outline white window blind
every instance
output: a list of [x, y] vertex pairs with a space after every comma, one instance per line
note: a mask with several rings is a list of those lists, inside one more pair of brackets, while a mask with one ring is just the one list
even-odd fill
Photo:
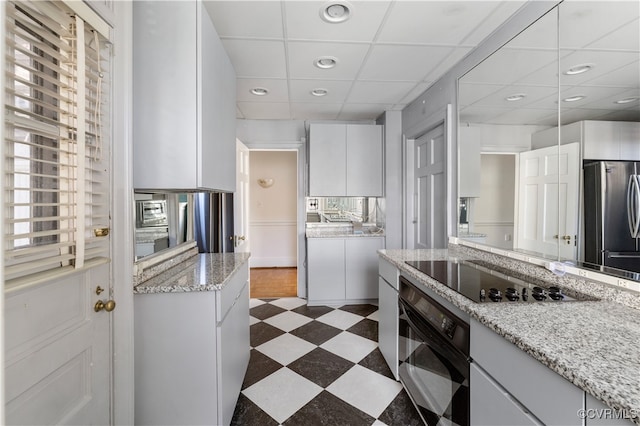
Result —
[[103, 260], [109, 257], [109, 236], [96, 236], [96, 230], [108, 229], [110, 225], [109, 114], [109, 96], [110, 44], [80, 18], [72, 14], [62, 2], [36, 1], [6, 2], [5, 67], [6, 72], [5, 97], [5, 205], [7, 212], [5, 231], [5, 279], [9, 280], [64, 267], [82, 268], [86, 262]]

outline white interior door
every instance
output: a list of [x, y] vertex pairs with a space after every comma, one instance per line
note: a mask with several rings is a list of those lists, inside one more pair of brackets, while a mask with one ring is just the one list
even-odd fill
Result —
[[414, 248], [420, 249], [445, 248], [447, 239], [446, 218], [447, 214], [446, 169], [446, 150], [444, 132], [444, 125], [440, 125], [419, 138], [415, 140], [413, 151], [414, 157]]
[[234, 198], [234, 250], [237, 252], [249, 252], [249, 209], [249, 165], [250, 151], [241, 141], [237, 140], [236, 143], [236, 171], [237, 175], [236, 182], [236, 192]]
[[580, 164], [579, 143], [573, 143], [560, 146], [559, 159], [559, 189], [560, 193], [559, 200], [559, 230], [558, 234], [560, 239], [559, 253], [559, 257], [573, 260], [578, 258], [577, 238], [579, 231], [579, 185], [581, 168]]
[[[8, 291], [5, 301], [5, 377], [6, 389], [5, 402], [6, 424], [110, 424], [110, 375], [111, 371], [110, 314], [103, 309], [96, 313], [94, 307], [98, 300], [106, 301], [109, 297], [109, 265], [105, 264], [84, 272], [80, 272], [19, 290]], [[96, 294], [98, 286], [104, 290], [100, 295]]]
[[578, 170], [579, 154], [578, 143], [563, 145], [559, 148], [555, 146], [521, 153], [519, 163], [518, 206], [519, 213], [516, 217], [517, 237], [516, 248], [549, 255], [575, 259], [577, 252], [576, 241], [578, 221], [577, 213], [579, 178]]

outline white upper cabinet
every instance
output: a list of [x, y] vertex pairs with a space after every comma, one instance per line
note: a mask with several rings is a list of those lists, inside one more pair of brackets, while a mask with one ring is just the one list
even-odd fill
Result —
[[137, 1], [133, 3], [134, 41], [133, 47], [134, 169], [134, 185], [135, 189], [216, 190], [230, 192], [235, 191], [235, 159], [236, 103], [235, 72], [203, 3], [198, 1], [163, 2], [152, 1]]
[[383, 196], [383, 152], [382, 125], [357, 125], [313, 123], [310, 127], [309, 138], [309, 196]]

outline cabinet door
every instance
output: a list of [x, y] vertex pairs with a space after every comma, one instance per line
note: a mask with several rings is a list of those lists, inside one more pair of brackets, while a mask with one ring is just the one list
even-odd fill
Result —
[[378, 280], [379, 294], [379, 308], [378, 312], [379, 318], [379, 325], [378, 340], [380, 350], [395, 378], [398, 379], [398, 291], [389, 284], [381, 275]]
[[197, 91], [196, 68], [197, 47], [195, 27], [197, 28], [195, 2], [147, 2], [133, 2], [133, 141], [133, 186], [140, 189], [195, 188], [196, 184], [195, 162], [196, 158], [197, 125], [196, 96]]
[[347, 166], [346, 171], [346, 196], [383, 196], [383, 151], [382, 126], [376, 125], [346, 125], [346, 138], [347, 142], [346, 155], [346, 162]]
[[345, 265], [346, 271], [345, 275], [346, 295], [346, 300], [355, 299], [378, 299], [378, 250], [383, 248], [383, 239], [378, 237], [352, 237], [345, 240], [346, 250]]
[[506, 392], [482, 370], [472, 363], [470, 367], [470, 424], [480, 426], [501, 426], [524, 425], [543, 425], [531, 415], [525, 407], [520, 404]]
[[309, 196], [346, 196], [346, 126], [333, 124], [311, 124], [309, 138]]
[[198, 187], [230, 192], [234, 192], [236, 188], [236, 163], [235, 159], [236, 151], [236, 82], [235, 71], [214, 27], [211, 19], [204, 5], [198, 1], [201, 30], [198, 35], [198, 56], [200, 63], [198, 74], [198, 121], [200, 125], [199, 148], [197, 155]]
[[321, 301], [340, 301], [345, 299], [345, 248], [344, 239], [322, 238], [313, 238], [308, 240], [307, 244], [308, 286], [308, 297], [310, 302]]
[[238, 276], [233, 279], [244, 279], [244, 284], [233, 305], [218, 328], [218, 344], [219, 352], [218, 375], [218, 395], [219, 399], [218, 408], [218, 424], [229, 425], [231, 421], [247, 369], [250, 356], [249, 317], [249, 285], [246, 277]]

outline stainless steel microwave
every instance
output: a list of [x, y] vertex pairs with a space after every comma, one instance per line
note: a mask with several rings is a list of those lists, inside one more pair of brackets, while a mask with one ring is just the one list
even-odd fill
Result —
[[165, 200], [140, 200], [136, 202], [136, 228], [159, 227], [168, 226], [167, 205]]

